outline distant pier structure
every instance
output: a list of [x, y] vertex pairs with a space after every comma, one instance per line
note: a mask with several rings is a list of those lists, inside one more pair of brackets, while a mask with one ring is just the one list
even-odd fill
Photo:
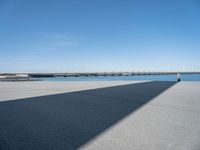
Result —
[[29, 76], [34, 78], [51, 77], [59, 77], [57, 76], [62, 77], [60, 76], [65, 77], [84, 77], [97, 76], [95, 77], [100, 76], [132, 76], [149, 75], [177, 75], [177, 81], [179, 80], [180, 82], [181, 78], [181, 74], [200, 74], [200, 70], [199, 72], [155, 72], [151, 71], [153, 72], [89, 72], [85, 73], [81, 72], [73, 73], [28, 73]]
[[83, 73], [85, 72], [69, 73], [14, 73], [10, 74], [6, 73], [0, 73], [0, 81], [13, 80], [31, 80], [31, 78], [46, 78], [53, 77], [51, 78], [58, 77], [87, 77], [94, 76], [96, 77], [101, 76], [132, 76], [149, 75], [176, 75], [177, 77], [177, 82], [180, 82], [181, 80], [181, 74], [200, 74], [200, 70], [199, 72], [153, 72], [155, 71], [147, 72], [136, 72], [132, 71], [134, 72], [91, 72]]

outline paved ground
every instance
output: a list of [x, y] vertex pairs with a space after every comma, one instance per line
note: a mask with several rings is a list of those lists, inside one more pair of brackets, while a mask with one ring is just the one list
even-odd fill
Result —
[[162, 149], [177, 150], [200, 150], [200, 82], [163, 82], [159, 81], [145, 82], [133, 82], [127, 81], [123, 82], [113, 81], [105, 82], [54, 82], [9, 82], [11, 83], [1, 82], [0, 86], [0, 150], [41, 150], [88, 149], [98, 149], [102, 150], [109, 149], [127, 149], [158, 150]]
[[83, 90], [94, 89], [106, 87], [115, 86], [119, 85], [135, 83], [143, 82], [145, 81], [111, 81], [113, 82], [107, 81], [77, 81], [59, 82], [33, 81], [27, 82], [29, 81], [25, 82], [0, 82], [0, 101], [16, 100], [17, 99], [32, 97], [40, 96], [57, 94], [62, 93], [73, 92]]

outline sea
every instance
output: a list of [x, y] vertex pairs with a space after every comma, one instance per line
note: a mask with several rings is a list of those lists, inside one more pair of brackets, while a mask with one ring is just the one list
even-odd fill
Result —
[[[60, 82], [67, 81], [119, 81], [136, 80], [142, 80], [149, 81], [147, 80], [160, 81], [176, 81], [176, 75], [136, 75], [134, 76], [92, 76], [86, 77], [82, 76], [78, 77], [55, 77], [37, 78], [31, 78], [33, 79], [31, 80], [53, 81], [51, 82], [58, 81], [62, 81]], [[200, 81], [200, 74], [181, 74], [181, 81]]]

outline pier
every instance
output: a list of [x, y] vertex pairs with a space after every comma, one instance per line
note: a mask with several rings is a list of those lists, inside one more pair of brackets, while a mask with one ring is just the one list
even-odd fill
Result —
[[88, 77], [93, 76], [130, 76], [147, 75], [162, 75], [177, 74], [177, 73], [184, 74], [200, 74], [200, 72], [182, 72], [178, 71], [180, 72], [95, 72], [83, 73], [79, 72], [75, 73], [26, 73], [31, 77], [38, 77], [36, 78], [45, 77], [55, 77], [59, 76], [68, 77], [79, 77], [84, 76]]
[[149, 75], [166, 75], [175, 74], [173, 75], [180, 74], [200, 74], [200, 72], [193, 72], [195, 71], [187, 72], [182, 72], [178, 71], [180, 72], [89, 72], [85, 73], [81, 72], [73, 73], [0, 73], [0, 81], [5, 80], [12, 80], [10, 79], [17, 80], [28, 80], [30, 78], [44, 78], [49, 77], [47, 78], [60, 77], [87, 77], [96, 76], [94, 77], [103, 76], [132, 76]]

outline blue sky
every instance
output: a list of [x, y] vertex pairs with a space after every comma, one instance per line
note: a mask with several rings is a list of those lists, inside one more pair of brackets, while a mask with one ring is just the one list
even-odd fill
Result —
[[142, 71], [161, 70], [183, 70], [200, 69], [200, 4], [199, 0], [0, 0], [0, 72], [50, 72], [103, 71], [125, 71], [138, 70]]

